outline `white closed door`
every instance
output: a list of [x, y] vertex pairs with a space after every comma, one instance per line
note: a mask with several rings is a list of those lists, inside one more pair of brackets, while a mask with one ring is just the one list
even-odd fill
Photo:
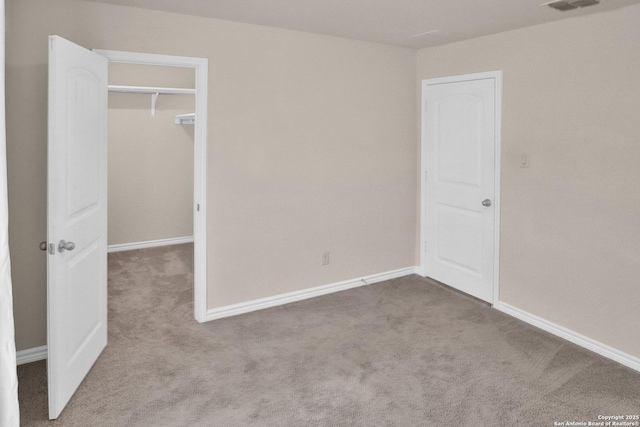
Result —
[[49, 66], [48, 195], [48, 380], [49, 414], [51, 419], [57, 418], [107, 344], [107, 81], [107, 59], [57, 36], [51, 36], [49, 40]]
[[490, 303], [494, 301], [494, 276], [496, 233], [496, 152], [497, 94], [496, 77], [481, 78], [471, 76], [463, 77], [448, 79], [426, 80], [423, 85], [423, 97], [426, 101], [423, 116], [423, 166], [425, 170], [425, 182], [423, 196], [423, 269], [427, 276]]

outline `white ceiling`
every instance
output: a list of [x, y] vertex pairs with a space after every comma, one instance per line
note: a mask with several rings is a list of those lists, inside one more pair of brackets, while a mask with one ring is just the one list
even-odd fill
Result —
[[[566, 12], [561, 12], [540, 4], [549, 0], [88, 0], [99, 2], [144, 8], [290, 29], [415, 48], [434, 46], [547, 22], [606, 11], [640, 3], [640, 0], [603, 0], [597, 5]], [[435, 30], [439, 31], [419, 38], [410, 36]]]

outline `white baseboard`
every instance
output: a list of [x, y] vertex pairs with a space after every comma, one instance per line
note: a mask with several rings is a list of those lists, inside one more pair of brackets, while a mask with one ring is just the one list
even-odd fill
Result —
[[415, 266], [414, 269], [414, 274], [418, 275], [422, 277], [425, 277], [426, 275], [425, 273], [420, 266]]
[[619, 363], [640, 372], [640, 358], [628, 354], [595, 340], [580, 334], [542, 318], [502, 302], [499, 302], [493, 307], [502, 312], [543, 330], [573, 343]]
[[363, 277], [302, 290], [249, 301], [207, 310], [206, 322], [207, 321], [228, 317], [268, 308], [303, 300], [319, 296], [380, 282], [409, 275], [416, 273], [414, 266], [382, 273], [376, 274]]
[[141, 242], [130, 243], [122, 244], [110, 245], [106, 248], [108, 253], [114, 252], [125, 251], [148, 248], [172, 245], [188, 243], [194, 243], [194, 236], [188, 236], [186, 237], [172, 238]]
[[20, 365], [33, 362], [47, 359], [47, 345], [38, 347], [32, 348], [19, 351], [16, 352], [16, 359], [17, 365]]
[[[415, 273], [414, 266], [387, 272], [366, 276], [362, 278], [349, 280], [326, 285], [265, 298], [208, 310], [207, 315], [207, 321], [233, 316], [253, 311], [285, 304], [331, 293], [410, 275]], [[47, 345], [19, 351], [16, 354], [17, 365], [43, 360], [47, 359]], [[161, 240], [136, 244], [119, 245], [110, 252], [138, 249], [142, 248], [192, 242], [193, 238]], [[176, 243], [165, 243], [170, 240]], [[149, 243], [153, 245], [139, 246]]]
[[[419, 267], [411, 267], [392, 271], [307, 289], [208, 310], [206, 321], [228, 317], [272, 307], [371, 284], [413, 274], [423, 275]], [[630, 368], [640, 372], [640, 359], [595, 340], [503, 302], [499, 302], [493, 307], [504, 313], [566, 340]], [[24, 364], [47, 359], [47, 345], [19, 351], [16, 354], [17, 365]]]

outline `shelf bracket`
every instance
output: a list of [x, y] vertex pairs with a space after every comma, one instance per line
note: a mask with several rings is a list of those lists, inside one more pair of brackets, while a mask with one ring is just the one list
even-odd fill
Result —
[[175, 124], [180, 125], [194, 125], [195, 123], [195, 113], [190, 113], [186, 114], [176, 115], [175, 120]]
[[156, 104], [159, 93], [153, 93], [151, 97], [151, 116], [154, 117], [156, 116]]

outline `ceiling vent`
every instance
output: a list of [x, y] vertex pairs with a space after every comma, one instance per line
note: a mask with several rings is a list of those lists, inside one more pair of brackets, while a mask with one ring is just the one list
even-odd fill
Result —
[[565, 11], [577, 9], [577, 8], [591, 6], [599, 4], [599, 0], [560, 0], [542, 4], [563, 12]]

